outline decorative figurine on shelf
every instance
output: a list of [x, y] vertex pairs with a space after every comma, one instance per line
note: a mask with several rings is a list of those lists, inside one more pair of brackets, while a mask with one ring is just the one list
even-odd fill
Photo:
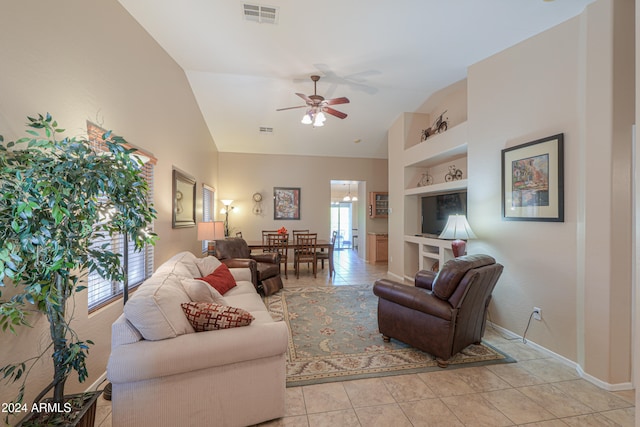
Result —
[[427, 186], [433, 184], [433, 180], [432, 176], [427, 173], [429, 172], [426, 172], [421, 175], [421, 177], [418, 182], [417, 185], [419, 187]]
[[454, 165], [450, 165], [452, 166], [449, 166], [449, 171], [445, 176], [445, 181], [449, 182], [452, 181], [457, 180], [461, 180], [463, 176], [463, 172]]
[[448, 128], [448, 118], [443, 119], [444, 114], [449, 110], [446, 110], [442, 113], [441, 113], [432, 126], [428, 128], [423, 130], [422, 133], [421, 141], [426, 141], [428, 137], [433, 135], [439, 133], [445, 132]]

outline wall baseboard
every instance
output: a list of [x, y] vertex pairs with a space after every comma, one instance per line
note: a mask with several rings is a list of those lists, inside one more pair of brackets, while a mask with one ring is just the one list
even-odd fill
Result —
[[[580, 377], [606, 391], [620, 391], [633, 389], [633, 384], [629, 382], [615, 384], [611, 384], [601, 380], [586, 373], [581, 366], [577, 363], [546, 348], [527, 339], [525, 344], [550, 357], [555, 359], [568, 366], [574, 368]], [[492, 322], [487, 321], [487, 324], [496, 330], [510, 338], [517, 338], [522, 339], [521, 336]]]

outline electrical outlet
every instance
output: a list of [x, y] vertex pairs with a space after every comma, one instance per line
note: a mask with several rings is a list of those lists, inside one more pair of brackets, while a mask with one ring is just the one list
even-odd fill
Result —
[[533, 310], [533, 318], [536, 320], [542, 321], [541, 310], [539, 307], [534, 307]]

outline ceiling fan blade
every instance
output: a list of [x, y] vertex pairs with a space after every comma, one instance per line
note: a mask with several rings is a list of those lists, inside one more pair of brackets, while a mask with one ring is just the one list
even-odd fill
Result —
[[330, 105], [343, 104], [349, 103], [351, 101], [348, 98], [344, 97], [339, 97], [341, 98], [336, 98], [325, 100], [326, 105]]
[[293, 109], [304, 108], [309, 107], [306, 105], [301, 106], [289, 107], [277, 109], [276, 111], [280, 111]]
[[313, 103], [312, 99], [306, 95], [301, 93], [296, 93], [296, 95], [300, 97], [308, 103], [314, 104]]
[[343, 119], [347, 117], [347, 114], [344, 113], [329, 107], [325, 107], [324, 109], [323, 107], [323, 111], [338, 118]]

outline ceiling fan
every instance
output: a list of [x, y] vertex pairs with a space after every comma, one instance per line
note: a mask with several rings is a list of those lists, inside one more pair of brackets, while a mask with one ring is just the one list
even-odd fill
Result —
[[276, 109], [280, 111], [301, 108], [308, 108], [302, 119], [302, 124], [312, 124], [315, 126], [323, 126], [326, 119], [324, 113], [332, 115], [338, 118], [343, 119], [347, 117], [347, 114], [329, 107], [331, 105], [350, 103], [349, 98], [343, 97], [329, 99], [325, 99], [323, 96], [317, 95], [316, 86], [320, 76], [316, 75], [309, 76], [314, 83], [314, 94], [309, 96], [299, 93], [295, 93], [306, 102], [306, 105]]

